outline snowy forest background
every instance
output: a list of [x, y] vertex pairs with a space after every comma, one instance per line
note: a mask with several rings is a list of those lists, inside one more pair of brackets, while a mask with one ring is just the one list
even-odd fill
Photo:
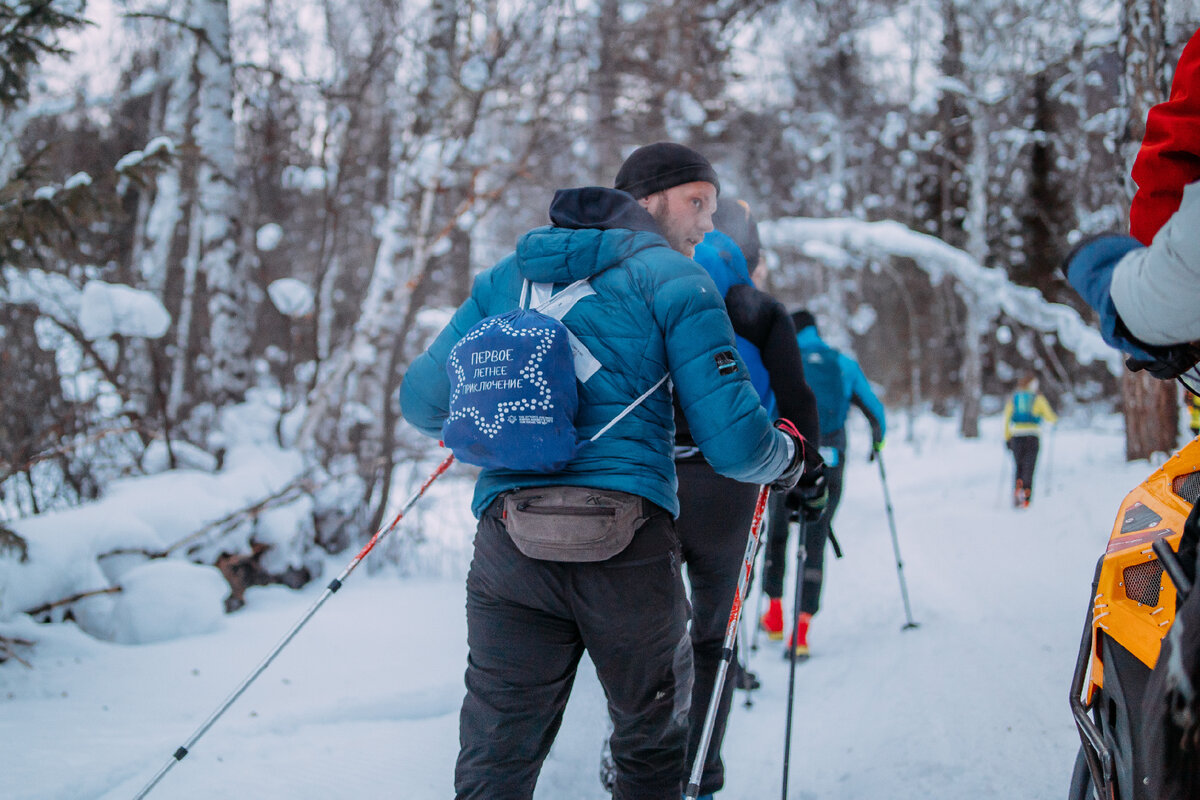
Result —
[[[96, 501], [117, 480], [182, 468], [212, 473], [230, 468], [229, 453], [249, 441], [277, 448], [275, 479], [226, 513], [171, 541], [113, 537], [94, 556], [183, 556], [246, 583], [310, 581], [317, 557], [362, 544], [442, 457], [436, 446], [401, 424], [396, 392], [407, 365], [469, 292], [472, 275], [504, 255], [523, 231], [544, 223], [554, 188], [608, 184], [632, 147], [662, 139], [687, 142], [714, 161], [725, 193], [747, 199], [761, 224], [771, 271], [766, 288], [787, 304], [815, 311], [826, 339], [856, 355], [894, 417], [892, 436], [912, 436], [912, 420], [925, 413], [957, 417], [962, 436], [978, 436], [980, 416], [997, 411], [1018, 375], [1032, 368], [1057, 409], [1091, 404], [1126, 410], [1128, 458], [1174, 449], [1178, 390], [1127, 374], [1084, 325], [1090, 317], [1057, 268], [1074, 243], [1090, 233], [1126, 230], [1131, 164], [1148, 107], [1166, 98], [1178, 52], [1200, 23], [1197, 4], [1157, 0], [305, 0], [0, 0], [0, 578], [14, 579], [30, 552], [20, 521]], [[57, 597], [0, 593], [0, 613], [63, 614], [82, 578]], [[404, 562], [403, 538], [379, 558]]]

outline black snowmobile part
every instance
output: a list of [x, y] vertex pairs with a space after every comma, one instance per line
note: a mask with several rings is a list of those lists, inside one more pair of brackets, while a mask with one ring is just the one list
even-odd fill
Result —
[[1096, 692], [1089, 707], [1072, 703], [1077, 725], [1081, 733], [1081, 754], [1087, 762], [1089, 780], [1080, 784], [1073, 783], [1069, 800], [1154, 800], [1144, 779], [1147, 773], [1138, 721], [1151, 670], [1110, 636], [1102, 635], [1100, 644], [1105, 665], [1105, 687]]
[[[1081, 739], [1081, 752], [1085, 758], [1093, 787], [1097, 788], [1105, 800], [1109, 800], [1114, 797], [1112, 788], [1113, 776], [1113, 755], [1099, 729], [1089, 715], [1090, 707], [1083, 702], [1083, 690], [1091, 659], [1093, 606], [1089, 600], [1076, 666], [1070, 688], [1070, 705]], [[1092, 584], [1091, 597], [1095, 597], [1104, 557], [1098, 559]], [[1084, 796], [1077, 799], [1079, 800], [1092, 800]], [[1076, 800], [1073, 792], [1070, 800]]]

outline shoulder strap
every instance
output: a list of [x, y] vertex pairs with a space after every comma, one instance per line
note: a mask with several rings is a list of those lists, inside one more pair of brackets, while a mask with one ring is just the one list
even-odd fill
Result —
[[[526, 278], [523, 283], [519, 305], [525, 309], [527, 300], [536, 310], [561, 322], [563, 317], [580, 299], [595, 293], [588, 279], [584, 278], [571, 283], [561, 291], [551, 296], [552, 284], [532, 283]], [[601, 366], [599, 362], [575, 336], [570, 330], [566, 328], [575, 362], [576, 372], [582, 382], [586, 382]], [[669, 370], [650, 388], [628, 405], [588, 440], [595, 441], [650, 396], [667, 381], [670, 375]]]
[[588, 441], [594, 441], [606, 432], [614, 425], [644, 401], [668, 380], [670, 374], [668, 371], [650, 388], [620, 412], [607, 424], [603, 427], [594, 435]]

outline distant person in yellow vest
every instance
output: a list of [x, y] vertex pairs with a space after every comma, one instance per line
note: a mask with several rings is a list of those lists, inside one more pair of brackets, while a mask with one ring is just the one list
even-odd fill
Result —
[[1040, 392], [1036, 377], [1030, 374], [1021, 379], [1014, 393], [1005, 404], [1004, 413], [1006, 446], [1013, 454], [1015, 462], [1014, 506], [1021, 508], [1029, 506], [1033, 485], [1033, 478], [1039, 450], [1040, 428], [1043, 421], [1053, 424], [1057, 422], [1057, 418], [1048, 401]]
[[1185, 392], [1185, 403], [1189, 413], [1189, 426], [1193, 439], [1200, 434], [1200, 396], [1189, 391]]

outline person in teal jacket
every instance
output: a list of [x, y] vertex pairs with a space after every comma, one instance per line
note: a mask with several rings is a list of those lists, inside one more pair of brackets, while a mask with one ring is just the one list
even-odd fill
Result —
[[[805, 526], [805, 564], [802, 579], [800, 611], [790, 644], [802, 658], [809, 654], [807, 635], [809, 623], [818, 610], [823, 582], [823, 565], [826, 543], [832, 536], [832, 521], [842, 494], [847, 442], [845, 423], [851, 405], [860, 409], [869, 422], [872, 432], [871, 459], [883, 448], [886, 426], [884, 408], [855, 360], [831, 347], [821, 339], [813, 315], [804, 309], [792, 314], [803, 359], [806, 380], [816, 396], [820, 427], [821, 452], [824, 458], [828, 500], [820, 516]], [[760, 623], [772, 638], [783, 638], [782, 594], [784, 577], [787, 528], [773, 526], [769, 531], [764, 569], [764, 585], [770, 604]], [[801, 508], [801, 498], [789, 496], [788, 505], [794, 510]]]
[[[614, 190], [597, 187], [557, 191], [550, 208], [551, 224], [522, 236], [514, 253], [477, 276], [470, 297], [404, 377], [400, 400], [405, 420], [436, 438], [447, 415], [450, 386], [445, 367], [450, 348], [480, 319], [517, 308], [525, 280], [561, 288], [581, 278], [590, 278], [590, 290], [561, 319], [602, 368], [578, 384], [579, 408], [574, 423], [582, 440], [592, 436], [668, 372], [671, 379], [598, 439], [586, 445], [559, 473], [528, 473], [485, 468], [477, 480], [472, 508], [479, 520], [467, 583], [468, 661], [455, 780], [456, 798], [529, 798], [561, 721], [579, 660], [587, 649], [606, 693], [614, 728], [609, 743], [617, 771], [613, 797], [676, 800], [682, 795], [688, 714], [693, 678], [687, 604], [674, 525], [677, 512], [672, 393], [680, 400], [696, 443], [717, 471], [739, 481], [793, 486], [803, 468], [803, 440], [774, 427], [738, 358], [729, 319], [712, 279], [689, 257], [710, 228], [719, 185], [714, 170], [698, 152], [671, 142], [636, 149], [619, 171]], [[550, 497], [568, 487], [584, 487], [595, 495], [641, 502], [630, 543], [618, 554], [598, 563], [545, 560], [524, 555], [513, 542], [505, 495], [534, 486]], [[579, 524], [580, 517], [564, 513], [550, 524], [565, 529]]]

